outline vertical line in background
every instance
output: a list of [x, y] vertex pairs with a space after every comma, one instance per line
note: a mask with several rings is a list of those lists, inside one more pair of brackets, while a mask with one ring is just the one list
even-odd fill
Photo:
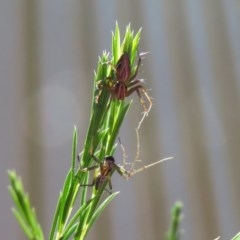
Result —
[[210, 45], [212, 68], [214, 72], [214, 95], [216, 103], [216, 107], [215, 107], [221, 125], [224, 138], [223, 139], [222, 148], [224, 152], [224, 162], [225, 166], [224, 173], [226, 177], [226, 182], [229, 187], [227, 190], [229, 191], [228, 196], [222, 208], [226, 211], [226, 208], [231, 210], [228, 229], [228, 234], [230, 234], [230, 228], [236, 231], [239, 219], [238, 220], [240, 214], [238, 206], [238, 202], [240, 194], [239, 187], [238, 187], [240, 179], [238, 174], [240, 153], [239, 149], [240, 135], [239, 127], [240, 123], [239, 104], [240, 100], [239, 95], [239, 85], [235, 69], [234, 68], [234, 59], [231, 50], [231, 43], [229, 40], [228, 29], [224, 7], [221, 1], [214, 4], [210, 1], [206, 1], [206, 8], [207, 13], [206, 15], [208, 22], [207, 26]]
[[9, 181], [6, 170], [11, 169], [16, 169], [17, 173], [21, 176], [25, 187], [28, 191], [28, 170], [26, 166], [24, 146], [25, 148], [25, 141], [23, 141], [24, 123], [24, 113], [23, 102], [24, 98], [23, 93], [24, 88], [22, 83], [25, 79], [25, 74], [24, 67], [26, 63], [24, 62], [25, 53], [24, 49], [25, 45], [25, 37], [23, 33], [25, 33], [25, 11], [24, 13], [25, 7], [21, 1], [0, 1], [0, 30], [1, 34], [0, 47], [0, 110], [1, 114], [0, 139], [0, 150], [1, 154], [0, 167], [1, 171], [0, 180], [1, 184], [0, 188], [1, 196], [1, 204], [0, 208], [1, 216], [1, 221], [0, 230], [2, 239], [27, 239], [10, 209], [15, 206], [14, 205], [7, 188]]
[[[82, 64], [85, 64], [85, 68], [91, 72], [92, 72], [92, 66], [96, 66], [96, 59], [95, 53], [97, 52], [98, 44], [98, 37], [101, 32], [101, 28], [97, 28], [98, 24], [97, 23], [97, 18], [96, 16], [98, 11], [97, 6], [97, 5], [90, 1], [80, 1], [79, 4], [79, 16], [78, 20], [79, 30], [79, 45], [80, 43], [79, 49], [83, 50], [81, 54], [82, 60]], [[84, 84], [84, 81], [82, 81], [81, 84]]]
[[[200, 132], [202, 136], [202, 143], [206, 152], [206, 160], [204, 161], [207, 166], [206, 171], [202, 172], [202, 178], [205, 182], [205, 173], [207, 170], [208, 179], [211, 191], [210, 194], [210, 211], [206, 210], [206, 215], [210, 215], [210, 222], [214, 222], [214, 228], [212, 228], [213, 232], [211, 236], [215, 233], [215, 237], [218, 233], [222, 236], [219, 214], [221, 205], [220, 205], [222, 198], [220, 198], [218, 192], [214, 191], [220, 183], [223, 187], [226, 179], [223, 174], [220, 178], [219, 173], [224, 166], [221, 164], [215, 165], [221, 160], [216, 151], [219, 151], [220, 155], [222, 153], [221, 149], [217, 148], [218, 140], [221, 141], [221, 128], [215, 111], [213, 101], [214, 103], [213, 91], [214, 93], [213, 76], [210, 58], [209, 43], [207, 40], [207, 34], [203, 4], [199, 2], [197, 4], [190, 1], [186, 7], [187, 14], [189, 19], [188, 23], [192, 41], [191, 40], [190, 48], [193, 55], [193, 60], [197, 83], [196, 81], [197, 96], [202, 115], [202, 129]], [[217, 157], [219, 161], [215, 161]], [[201, 162], [202, 159], [198, 158]]]
[[[239, 148], [239, 133], [234, 129], [239, 129], [239, 117], [231, 116], [237, 119], [236, 127], [234, 128], [232, 124], [228, 124], [233, 128], [233, 137], [236, 133], [235, 141], [231, 140], [230, 144], [230, 148], [233, 148], [236, 153], [230, 158], [228, 154], [225, 154], [226, 158], [224, 159], [226, 165], [231, 165], [230, 177], [232, 181], [228, 180], [227, 182], [229, 187], [228, 188], [229, 194], [225, 194], [225, 201], [223, 201], [222, 207], [223, 211], [228, 209], [228, 219], [224, 213], [220, 217], [221, 222], [222, 220], [223, 228], [228, 230], [228, 235], [224, 238], [228, 239], [231, 233], [239, 231], [239, 213], [240, 212], [236, 213], [235, 209], [238, 209], [238, 204], [240, 197], [240, 192], [235, 190], [239, 188], [239, 174], [235, 172], [237, 172], [239, 168], [239, 163], [238, 165], [240, 155]], [[224, 20], [225, 20], [228, 44], [229, 51], [232, 58], [232, 60], [230, 64], [235, 75], [233, 80], [234, 84], [234, 88], [238, 97], [238, 101], [233, 105], [231, 109], [239, 115], [239, 105], [240, 69], [240, 30], [239, 26], [240, 18], [240, 1], [232, 1], [230, 5], [228, 0], [223, 0], [221, 1]], [[233, 188], [234, 190], [234, 194], [232, 194]], [[228, 197], [232, 195], [232, 199]], [[235, 144], [231, 144], [232, 141]], [[229, 211], [230, 207], [231, 211]], [[231, 135], [232, 138], [232, 132]], [[230, 163], [233, 162], [233, 164]]]
[[[193, 64], [193, 56], [188, 46], [191, 41], [188, 27], [186, 22], [193, 20], [190, 18], [185, 16], [185, 10], [186, 6], [182, 3], [171, 2], [169, 8], [170, 9], [168, 27], [169, 31], [169, 43], [171, 48], [170, 55], [172, 63], [172, 70], [174, 78], [174, 88], [178, 106], [177, 110], [181, 142], [179, 142], [182, 149], [182, 163], [184, 166], [184, 174], [186, 181], [186, 193], [187, 197], [185, 213], [189, 218], [186, 218], [188, 235], [194, 236], [196, 234], [199, 238], [204, 239], [212, 236], [216, 228], [214, 209], [208, 206], [214, 206], [211, 186], [209, 186], [207, 181], [210, 179], [208, 169], [208, 165], [206, 161], [207, 157], [207, 151], [204, 142], [204, 135], [202, 134], [203, 124], [202, 120], [203, 116], [198, 96], [198, 84], [196, 84], [196, 75]], [[212, 218], [204, 219], [204, 214], [209, 213]], [[197, 225], [192, 223], [197, 221]]]
[[[147, 89], [150, 89], [149, 93], [152, 98], [153, 96], [153, 107], [149, 115], [145, 120], [139, 132], [140, 136], [140, 149], [142, 161], [140, 165], [146, 165], [159, 159], [165, 156], [163, 143], [164, 141], [161, 136], [163, 134], [162, 123], [159, 123], [157, 114], [161, 104], [157, 99], [160, 99], [161, 89], [155, 88], [154, 83], [162, 80], [158, 79], [159, 76], [162, 62], [160, 62], [164, 53], [162, 54], [163, 43], [161, 34], [164, 28], [164, 16], [162, 13], [162, 1], [156, 1], [150, 4], [145, 1], [133, 1], [130, 5], [134, 21], [134, 26], [143, 27], [139, 51], [151, 51], [143, 60], [142, 68], [141, 66], [138, 77], [141, 78], [142, 76], [147, 79], [144, 84]], [[165, 166], [160, 164], [153, 168], [143, 172], [138, 176], [136, 176], [136, 185], [137, 189], [136, 202], [135, 206], [138, 207], [137, 216], [139, 229], [138, 231], [142, 239], [154, 239], [163, 238], [167, 230], [168, 221], [167, 220], [170, 213], [170, 203], [168, 206], [168, 196], [165, 184], [166, 184], [163, 173]], [[155, 70], [158, 74], [152, 74]], [[162, 85], [166, 86], [164, 80]], [[137, 98], [136, 100], [137, 104], [139, 103]], [[143, 204], [144, 208], [141, 207]]]
[[[232, 211], [235, 222], [230, 226], [235, 232], [238, 231], [238, 224], [240, 220], [240, 211], [238, 206], [239, 204], [240, 194], [239, 185], [240, 179], [239, 174], [240, 162], [239, 164], [240, 152], [239, 144], [240, 140], [240, 132], [239, 128], [240, 124], [240, 99], [239, 82], [240, 72], [238, 67], [240, 62], [240, 46], [239, 42], [240, 38], [239, 24], [240, 18], [240, 5], [239, 1], [233, 2], [227, 6], [226, 1], [220, 1], [221, 7], [221, 20], [224, 22], [220, 25], [224, 27], [223, 38], [222, 36], [224, 49], [223, 56], [224, 56], [222, 66], [220, 66], [222, 73], [224, 85], [222, 86], [224, 92], [225, 88], [228, 92], [226, 94], [228, 103], [228, 107], [224, 112], [224, 127], [226, 131], [227, 143], [227, 156], [225, 160], [227, 162], [229, 173], [228, 177], [230, 184], [230, 186], [233, 190], [228, 205], [232, 206]], [[239, 11], [232, 11], [232, 14], [229, 13], [230, 8], [235, 9], [235, 8]], [[238, 22], [238, 28], [234, 23], [234, 21]], [[223, 100], [221, 96], [220, 95], [220, 99]]]
[[[166, 221], [168, 213], [165, 206], [166, 202], [166, 195], [164, 189], [164, 185], [162, 180], [162, 176], [157, 175], [159, 172], [153, 168], [138, 174], [140, 175], [134, 177], [134, 194], [132, 194], [134, 211], [133, 211], [135, 222], [129, 223], [132, 230], [132, 236], [135, 236], [135, 239], [153, 239], [162, 238], [166, 230]], [[149, 26], [146, 24], [146, 6], [148, 10], [153, 3], [149, 4], [144, 1], [133, 0], [135, 1], [129, 1], [128, 7], [121, 5], [121, 1], [119, 6], [121, 10], [119, 13], [122, 21], [127, 25], [130, 21], [133, 30], [137, 32], [140, 27], [143, 27], [139, 49], [140, 52], [149, 51], [149, 49], [145, 49], [147, 36]], [[139, 132], [140, 142], [140, 157], [142, 160], [138, 166], [146, 165], [151, 162], [155, 161], [161, 148], [160, 141], [154, 141], [153, 139], [157, 139], [156, 132], [158, 125], [155, 120], [154, 115], [154, 109], [150, 114], [148, 118], [146, 118]], [[130, 97], [135, 99], [134, 100], [130, 114], [134, 114], [136, 115], [131, 117], [131, 128], [137, 125], [137, 122], [141, 116], [141, 106], [138, 98], [135, 98], [135, 93]], [[139, 78], [143, 77], [147, 77], [146, 73], [148, 72], [147, 64], [151, 58], [151, 52], [143, 61], [137, 77]], [[147, 89], [151, 88], [151, 83], [147, 82], [145, 86]], [[156, 2], [154, 6], [158, 7], [160, 3]], [[158, 20], [155, 22], [159, 24], [159, 16], [157, 13]], [[136, 136], [132, 137], [136, 142]], [[130, 131], [125, 133], [129, 135]], [[158, 166], [159, 170], [161, 167], [159, 164]], [[150, 96], [153, 93], [149, 92]], [[157, 182], [158, 187], [155, 186]], [[147, 81], [151, 81], [149, 78]]]
[[[196, 4], [189, 1], [187, 8], [189, 18], [193, 20], [188, 22], [193, 40], [191, 44], [194, 57], [195, 70], [197, 75], [198, 85], [198, 93], [204, 117], [203, 120], [204, 128], [202, 129], [205, 136], [205, 147], [208, 152], [208, 170], [210, 173], [210, 181], [213, 183], [212, 192], [214, 199], [216, 220], [218, 224], [218, 228], [215, 232], [219, 234], [223, 239], [227, 238], [226, 233], [231, 227], [233, 220], [233, 211], [231, 211], [231, 205], [225, 203], [228, 203], [231, 190], [229, 186], [231, 185], [226, 170], [227, 162], [225, 161], [227, 154], [224, 148], [224, 130], [218, 113], [216, 110], [217, 103], [216, 96], [216, 82], [214, 85], [214, 70], [212, 67], [210, 43], [208, 38], [209, 34], [207, 30], [209, 25], [207, 13], [204, 9], [204, 5], [199, 2]], [[215, 14], [209, 12], [211, 16]], [[219, 25], [223, 26], [226, 24], [221, 24]], [[213, 29], [217, 29], [216, 25]], [[223, 27], [225, 31], [228, 29]]]
[[233, 57], [233, 66], [234, 70], [236, 73], [237, 79], [238, 89], [240, 89], [240, 80], [239, 82], [240, 76], [240, 30], [239, 26], [240, 16], [240, 1], [232, 1], [230, 5], [228, 0], [222, 0], [222, 7], [224, 14], [224, 15], [226, 22], [226, 27], [227, 35], [229, 39], [229, 46], [231, 53]]
[[[194, 129], [192, 137], [193, 146], [193, 150], [195, 154], [194, 168], [195, 170], [195, 178], [197, 179], [198, 191], [200, 191], [200, 206], [202, 206], [203, 213], [205, 210], [203, 221], [204, 226], [207, 236], [214, 238], [219, 231], [219, 224], [217, 212], [216, 197], [214, 194], [214, 186], [211, 168], [211, 153], [208, 146], [208, 133], [206, 130], [207, 117], [204, 106], [204, 101], [201, 94], [204, 88], [208, 88], [209, 83], [212, 76], [207, 65], [208, 61], [208, 52], [206, 52], [205, 30], [203, 27], [204, 15], [202, 11], [202, 2], [191, 4], [190, 0], [184, 7], [186, 19], [187, 32], [186, 33], [189, 39], [189, 48], [190, 61], [188, 65], [190, 66], [192, 73], [192, 79], [190, 78], [189, 84], [193, 97], [193, 105], [189, 104], [190, 108], [188, 113], [191, 120], [190, 127]], [[199, 55], [203, 59], [204, 63], [199, 61]], [[208, 81], [201, 78], [207, 77]]]
[[[149, 178], [151, 181], [150, 186], [153, 186], [152, 190], [155, 194], [153, 200], [153, 210], [155, 227], [158, 231], [158, 236], [162, 236], [167, 230], [169, 224], [170, 210], [173, 204], [176, 200], [180, 200], [186, 202], [181, 196], [186, 196], [186, 185], [183, 166], [180, 157], [182, 149], [179, 142], [182, 142], [179, 130], [180, 126], [177, 112], [176, 97], [174, 93], [174, 74], [172, 70], [171, 53], [171, 45], [172, 41], [169, 36], [169, 27], [172, 23], [171, 21], [173, 9], [169, 1], [158, 1], [155, 5], [146, 3], [144, 9], [148, 17], [146, 20], [145, 34], [147, 39], [147, 45], [146, 49], [150, 52], [147, 58], [148, 67], [146, 75], [152, 90], [150, 93], [153, 98], [154, 104], [150, 117], [155, 114], [152, 124], [148, 128], [148, 132], [150, 132], [149, 141], [154, 146], [147, 156], [151, 159], [160, 159], [169, 156], [174, 156], [174, 160], [161, 164], [157, 173]], [[156, 184], [159, 188], [155, 190]]]
[[42, 171], [41, 154], [40, 147], [38, 144], [40, 137], [40, 128], [39, 109], [39, 105], [37, 95], [39, 84], [38, 54], [38, 45], [37, 38], [38, 40], [37, 32], [38, 34], [37, 13], [37, 5], [35, 0], [25, 0], [25, 23], [26, 33], [25, 37], [26, 61], [26, 71], [25, 90], [26, 118], [26, 136], [25, 147], [26, 155], [28, 166], [30, 186], [30, 193], [32, 205], [35, 207], [38, 218], [41, 224], [43, 221], [44, 207], [43, 198], [43, 187], [41, 181], [43, 176]]

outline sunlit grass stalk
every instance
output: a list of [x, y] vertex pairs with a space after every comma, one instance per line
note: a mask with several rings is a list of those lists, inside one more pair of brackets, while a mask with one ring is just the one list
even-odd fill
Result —
[[[99, 60], [98, 67], [95, 75], [93, 95], [91, 115], [89, 127], [83, 151], [81, 155], [81, 168], [90, 166], [92, 162], [92, 156], [93, 154], [100, 159], [103, 159], [105, 155], [111, 155], [114, 153], [115, 143], [120, 128], [129, 107], [129, 103], [112, 99], [110, 93], [107, 89], [98, 89], [98, 82], [103, 80], [110, 76], [114, 77], [114, 71], [111, 65], [116, 63], [123, 51], [128, 53], [132, 60], [132, 64], [134, 64], [134, 59], [132, 55], [136, 56], [139, 42], [139, 38], [140, 32], [136, 35], [130, 30], [130, 26], [127, 27], [126, 33], [122, 45], [120, 43], [120, 35], [118, 27], [117, 25], [113, 35], [112, 46], [112, 60], [107, 53], [103, 53], [103, 55]], [[99, 204], [104, 187], [96, 192], [95, 188], [92, 189], [92, 200], [87, 204], [85, 204], [87, 200], [87, 188], [81, 188], [80, 185], [89, 182], [88, 177], [88, 173], [84, 173], [79, 169], [76, 174], [77, 178], [71, 178], [71, 183], [68, 191], [66, 191], [65, 201], [61, 205], [57, 214], [58, 219], [52, 229], [51, 236], [55, 236], [53, 229], [57, 229], [57, 239], [60, 239], [66, 233], [66, 229], [71, 229], [75, 239], [84, 239], [97, 217], [115, 195], [115, 194], [109, 196], [100, 206]], [[85, 206], [84, 210], [79, 213], [78, 221], [74, 222], [70, 221], [73, 227], [69, 226], [68, 219], [71, 213], [77, 197], [80, 192], [80, 206]], [[76, 152], [73, 151], [72, 157], [72, 161], [76, 161]], [[74, 168], [72, 168], [72, 172], [74, 172]], [[68, 204], [64, 204], [66, 201]]]
[[178, 202], [175, 203], [172, 209], [171, 214], [170, 226], [166, 236], [166, 240], [179, 240], [180, 238], [179, 230], [180, 226], [181, 218], [182, 218], [181, 214], [182, 210], [182, 203], [178, 201]]

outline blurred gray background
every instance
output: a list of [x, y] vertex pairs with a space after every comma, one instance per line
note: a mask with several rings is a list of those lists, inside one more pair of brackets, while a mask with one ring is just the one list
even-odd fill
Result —
[[[129, 239], [133, 240], [162, 239], [168, 227], [170, 213], [170, 209], [176, 200], [181, 200], [185, 206], [181, 228], [182, 239], [191, 240], [213, 239], [219, 236], [223, 239], [231, 239], [240, 229], [240, 173], [240, 26], [240, 0], [159, 0], [139, 1], [76, 0], [72, 1], [56, 0], [2, 0], [0, 4], [0, 120], [1, 186], [0, 223], [1, 240], [27, 239], [22, 233], [11, 212], [13, 204], [7, 191], [8, 181], [6, 169], [15, 169], [21, 175], [24, 185], [30, 196], [47, 238], [57, 199], [66, 174], [70, 165], [72, 131], [75, 124], [78, 128], [78, 150], [81, 151], [87, 130], [90, 111], [93, 82], [93, 71], [96, 67], [98, 58], [104, 49], [110, 52], [111, 42], [111, 34], [117, 20], [122, 33], [129, 22], [135, 31], [142, 27], [140, 51], [149, 51], [139, 72], [139, 77], [146, 79], [146, 88], [151, 89], [150, 94], [153, 99], [153, 108], [148, 118], [144, 121], [140, 133], [142, 166], [168, 156], [174, 156], [174, 160], [163, 163], [126, 181], [116, 174], [112, 177], [114, 190], [121, 192], [96, 223], [88, 239]], [[141, 117], [141, 107], [135, 94], [129, 97], [135, 99], [119, 135], [126, 149], [129, 162], [136, 156], [136, 136], [134, 130]], [[115, 157], [120, 164], [122, 161], [122, 154], [119, 148]]]

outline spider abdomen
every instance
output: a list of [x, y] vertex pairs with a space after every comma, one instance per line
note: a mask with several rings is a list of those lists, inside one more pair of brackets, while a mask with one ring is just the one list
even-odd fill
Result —
[[124, 100], [126, 96], [127, 88], [127, 87], [124, 83], [120, 82], [118, 82], [115, 87], [115, 97], [120, 100]]

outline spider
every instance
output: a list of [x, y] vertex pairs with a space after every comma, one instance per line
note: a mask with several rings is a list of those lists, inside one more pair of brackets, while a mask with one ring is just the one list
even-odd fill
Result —
[[107, 181], [109, 185], [109, 190], [107, 189], [104, 190], [108, 191], [111, 195], [112, 191], [111, 176], [115, 170], [123, 177], [127, 179], [131, 175], [126, 170], [117, 165], [116, 166], [115, 159], [114, 160], [113, 156], [107, 156], [105, 157], [103, 162], [102, 162], [93, 155], [94, 156], [92, 156], [97, 165], [82, 169], [80, 171], [84, 172], [99, 168], [99, 170], [98, 175], [94, 178], [92, 183], [88, 184], [81, 184], [81, 186], [95, 186], [95, 190], [99, 190], [105, 181]]
[[[115, 73], [115, 77], [113, 78], [110, 77], [106, 78], [110, 81], [100, 83], [99, 86], [100, 89], [106, 88], [110, 91], [112, 98], [115, 98], [119, 100], [123, 100], [134, 92], [136, 92], [140, 100], [141, 104], [144, 109], [145, 116], [146, 114], [147, 116], [152, 106], [152, 102], [146, 90], [142, 84], [140, 79], [136, 79], [141, 62], [141, 54], [139, 54], [138, 62], [137, 65], [136, 69], [134, 73], [132, 73], [131, 65], [129, 56], [127, 52], [124, 52], [121, 56], [116, 65], [116, 66], [117, 67], [113, 66], [112, 67]], [[147, 107], [143, 98], [142, 97], [141, 92], [143, 92], [147, 100], [149, 105]]]
[[142, 171], [159, 163], [173, 158], [171, 157], [160, 160], [136, 170], [127, 171], [127, 170], [120, 166], [115, 163], [115, 160], [113, 156], [105, 156], [104, 160], [102, 162], [93, 155], [92, 157], [97, 164], [97, 165], [86, 168], [80, 169], [80, 171], [84, 172], [93, 170], [99, 168], [99, 171], [97, 175], [90, 184], [82, 184], [79, 186], [84, 187], [91, 187], [95, 186], [95, 190], [99, 190], [102, 186], [107, 180], [109, 186], [109, 190], [105, 188], [105, 190], [111, 194], [112, 192], [111, 176], [115, 170], [119, 173], [119, 175], [127, 179], [132, 176]]
[[[116, 171], [117, 171], [119, 175], [126, 179], [127, 179], [140, 172], [165, 161], [168, 160], [172, 159], [174, 157], [170, 157], [162, 159], [145, 166], [135, 169], [135, 163], [142, 160], [139, 160], [140, 146], [139, 132], [138, 129], [134, 129], [136, 130], [137, 144], [137, 149], [135, 158], [132, 163], [128, 163], [126, 161], [126, 154], [125, 149], [119, 137], [118, 138], [119, 143], [123, 153], [123, 166], [120, 166], [115, 163], [115, 160], [113, 156], [105, 156], [103, 160], [104, 161], [101, 161], [96, 157], [92, 154], [92, 156], [93, 160], [97, 163], [96, 165], [84, 168], [80, 167], [80, 171], [83, 172], [92, 171], [90, 170], [98, 169], [98, 173], [91, 183], [86, 184], [82, 184], [79, 186], [84, 187], [92, 187], [94, 186], [96, 190], [99, 190], [103, 185], [103, 184], [107, 182], [109, 186], [109, 191], [106, 187], [105, 189], [106, 191], [111, 194], [112, 190], [111, 177], [115, 170]], [[126, 170], [125, 167], [127, 164], [131, 164], [129, 170]], [[80, 153], [77, 157], [79, 162], [80, 162]]]

